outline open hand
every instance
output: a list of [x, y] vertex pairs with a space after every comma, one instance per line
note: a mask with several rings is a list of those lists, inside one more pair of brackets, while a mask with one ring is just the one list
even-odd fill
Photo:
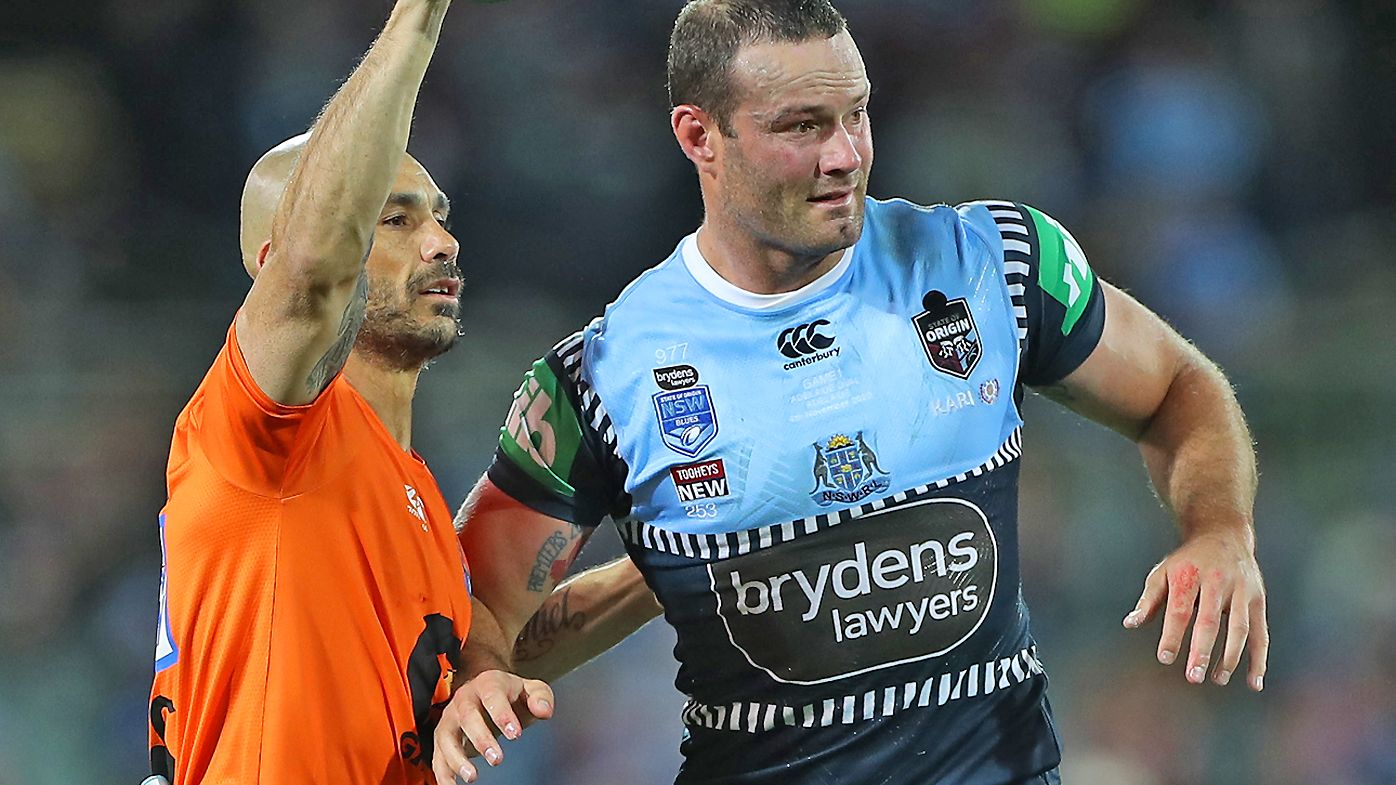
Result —
[[1157, 657], [1160, 663], [1171, 666], [1180, 651], [1183, 637], [1196, 612], [1185, 676], [1190, 683], [1203, 683], [1223, 618], [1227, 620], [1224, 651], [1212, 675], [1214, 683], [1225, 686], [1238, 668], [1243, 650], [1249, 650], [1249, 687], [1256, 691], [1262, 690], [1269, 644], [1264, 585], [1252, 549], [1232, 536], [1200, 535], [1189, 540], [1152, 569], [1145, 580], [1144, 590], [1135, 608], [1123, 620], [1125, 628], [1139, 628], [1166, 606]]
[[550, 687], [542, 681], [527, 679], [499, 670], [488, 670], [480, 673], [457, 690], [444, 710], [434, 733], [435, 749], [431, 766], [439, 785], [453, 785], [457, 777], [470, 784], [478, 779], [478, 771], [469, 758], [472, 754], [482, 755], [491, 766], [499, 765], [504, 755], [495, 739], [499, 734], [512, 741], [520, 736], [524, 727], [539, 719], [552, 717], [554, 696]]

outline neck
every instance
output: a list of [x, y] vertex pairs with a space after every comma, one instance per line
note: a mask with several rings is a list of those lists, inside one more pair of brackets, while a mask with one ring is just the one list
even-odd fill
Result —
[[394, 440], [405, 451], [411, 449], [411, 408], [420, 369], [401, 370], [388, 367], [356, 349], [350, 355], [344, 371], [347, 380], [368, 403]]
[[711, 211], [698, 232], [697, 241], [699, 250], [718, 275], [738, 288], [756, 294], [780, 294], [800, 289], [835, 267], [843, 253], [842, 249], [823, 256], [803, 256], [765, 244], [746, 233], [723, 226], [720, 221], [714, 220]]

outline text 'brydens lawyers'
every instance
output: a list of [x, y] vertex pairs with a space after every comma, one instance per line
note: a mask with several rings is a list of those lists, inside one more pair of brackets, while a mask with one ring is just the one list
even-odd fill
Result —
[[[788, 598], [804, 603], [800, 618], [807, 623], [818, 617], [827, 590], [844, 600], [873, 594], [875, 590], [889, 591], [925, 582], [932, 577], [943, 579], [971, 570], [979, 561], [979, 552], [971, 545], [976, 534], [965, 530], [944, 541], [930, 539], [901, 548], [885, 549], [869, 559], [865, 542], [854, 543], [852, 558], [754, 580], [744, 580], [737, 569], [728, 575], [737, 597], [736, 608], [744, 616], [784, 612]], [[968, 585], [863, 611], [830, 611], [836, 640], [858, 637], [866, 633], [905, 628], [912, 636], [922, 629], [926, 619], [943, 620], [979, 607], [978, 585]]]

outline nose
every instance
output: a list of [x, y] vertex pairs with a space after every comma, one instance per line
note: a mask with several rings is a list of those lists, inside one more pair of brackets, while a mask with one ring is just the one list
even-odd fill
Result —
[[859, 170], [864, 159], [858, 149], [855, 135], [857, 131], [851, 132], [845, 125], [840, 124], [824, 143], [821, 153], [820, 164], [822, 174], [836, 177], [849, 175]]
[[426, 233], [422, 241], [420, 252], [423, 262], [430, 263], [454, 261], [457, 257], [459, 252], [459, 243], [446, 229], [436, 222], [429, 222], [430, 229]]

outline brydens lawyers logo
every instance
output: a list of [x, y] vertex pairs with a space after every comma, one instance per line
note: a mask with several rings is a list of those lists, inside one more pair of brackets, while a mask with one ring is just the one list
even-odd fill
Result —
[[943, 292], [931, 290], [923, 298], [924, 311], [912, 318], [922, 345], [932, 366], [937, 370], [967, 380], [982, 356], [982, 344], [971, 312], [964, 297], [949, 301]]
[[723, 460], [719, 458], [694, 464], [672, 467], [670, 471], [680, 502], [690, 502], [729, 496], [729, 487]]
[[719, 427], [708, 386], [699, 384], [699, 374], [696, 368], [686, 365], [654, 369], [655, 382], [665, 391], [654, 395], [653, 400], [660, 427], [662, 442], [671, 450], [691, 458], [696, 457], [715, 437]]
[[785, 329], [777, 336], [776, 345], [781, 354], [793, 360], [783, 365], [785, 370], [791, 370], [838, 356], [841, 352], [841, 348], [832, 346], [837, 339], [832, 335], [831, 322], [821, 319], [810, 323], [802, 324]]

